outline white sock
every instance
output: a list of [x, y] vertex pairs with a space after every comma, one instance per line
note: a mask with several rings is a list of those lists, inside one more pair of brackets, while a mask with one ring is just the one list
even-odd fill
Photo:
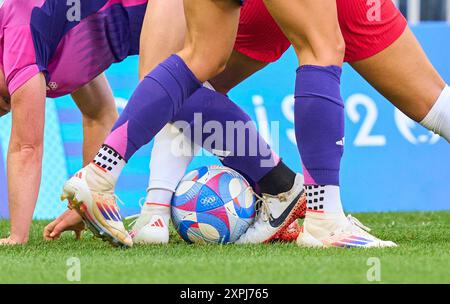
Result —
[[170, 220], [171, 212], [171, 200], [173, 193], [172, 191], [163, 189], [152, 189], [148, 190], [145, 202], [141, 210], [139, 217], [133, 227], [132, 230], [133, 238], [138, 231], [139, 231], [146, 225], [150, 223], [155, 215], [161, 216], [163, 219], [166, 225], [168, 225]]
[[[189, 139], [181, 134], [181, 132], [171, 124], [168, 124], [156, 135], [149, 166], [150, 170], [149, 185], [147, 191], [146, 202], [141, 211], [141, 215], [146, 215], [150, 221], [152, 215], [162, 215], [167, 224], [170, 218], [170, 208], [172, 197], [178, 184], [184, 175], [188, 166], [194, 155], [184, 153], [182, 149], [193, 145]], [[201, 148], [195, 144], [191, 150], [195, 153]]]
[[109, 173], [114, 179], [116, 182], [126, 164], [125, 160], [116, 152], [108, 146], [103, 145], [95, 157], [93, 163], [99, 168], [103, 171]]
[[424, 119], [419, 123], [423, 126], [446, 139], [450, 143], [450, 88], [447, 84], [446, 86], [430, 111]]
[[155, 202], [163, 204], [170, 205], [171, 203], [172, 198], [173, 194], [173, 191], [164, 189], [150, 189], [147, 194], [146, 198], [146, 202]]
[[171, 200], [174, 192], [168, 190], [162, 189], [152, 189], [148, 191], [145, 204], [142, 208], [142, 213], [148, 213], [155, 214], [163, 216], [164, 220], [168, 223], [170, 217], [171, 205]]
[[340, 187], [332, 185], [305, 185], [305, 191], [307, 202], [307, 210], [309, 211], [321, 213], [325, 212], [328, 213], [335, 213], [344, 215], [343, 209], [340, 197]]
[[[171, 124], [168, 124], [156, 135], [149, 166], [150, 170], [149, 185], [148, 190], [153, 189], [165, 189], [174, 192], [178, 184], [184, 175], [188, 166], [200, 148], [198, 145], [194, 145], [186, 136], [182, 135], [180, 131]], [[188, 150], [194, 153], [186, 153], [187, 151], [186, 147], [190, 147]]]

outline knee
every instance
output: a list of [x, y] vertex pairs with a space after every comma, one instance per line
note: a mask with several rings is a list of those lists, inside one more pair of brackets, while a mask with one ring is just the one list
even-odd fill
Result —
[[346, 46], [345, 41], [341, 33], [339, 31], [339, 34], [335, 36], [336, 40], [333, 43], [328, 46], [327, 47], [328, 50], [330, 54], [330, 59], [338, 61], [340, 63], [342, 63], [344, 59], [345, 55]]
[[334, 35], [320, 35], [320, 33], [312, 33], [306, 36], [294, 37], [292, 42], [300, 61], [303, 64], [311, 64], [323, 66], [334, 65], [342, 65], [345, 55], [345, 50], [346, 48], [345, 41], [339, 29]]
[[209, 75], [208, 79], [215, 77], [224, 71], [227, 65], [228, 60], [228, 56], [223, 55], [225, 56], [219, 56], [214, 58], [212, 57], [206, 58], [207, 62], [209, 66], [209, 72], [208, 70]]
[[10, 146], [11, 146], [11, 151], [16, 153], [22, 163], [28, 165], [38, 165], [42, 162], [43, 148], [43, 143], [39, 141], [33, 141], [26, 141], [12, 142]]
[[204, 82], [211, 79], [215, 77], [224, 71], [226, 67], [229, 58], [229, 54], [226, 52], [215, 52], [207, 50], [203, 51], [191, 49], [188, 48], [183, 50], [178, 54], [185, 62], [196, 76], [200, 82]]
[[228, 61], [228, 57], [224, 55], [220, 56], [199, 56], [196, 61], [194, 65], [199, 72], [200, 76], [199, 80], [203, 82], [211, 79], [215, 77], [224, 71], [226, 67]]

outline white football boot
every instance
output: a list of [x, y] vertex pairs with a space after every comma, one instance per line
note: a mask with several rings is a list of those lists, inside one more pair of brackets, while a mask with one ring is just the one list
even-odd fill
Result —
[[69, 203], [69, 208], [76, 210], [83, 219], [87, 227], [98, 237], [114, 246], [128, 247], [132, 247], [132, 240], [123, 223], [119, 211], [114, 193], [114, 179], [111, 175], [92, 163], [79, 171], [64, 184], [63, 191], [61, 197], [62, 200], [68, 199]]
[[143, 207], [140, 214], [137, 218], [135, 222], [130, 225], [133, 225], [130, 234], [135, 244], [167, 244], [169, 241], [169, 233], [170, 211], [170, 205], [154, 203], [147, 203]]
[[381, 240], [377, 238], [369, 233], [370, 229], [362, 224], [360, 221], [350, 215], [346, 217], [342, 213], [320, 212], [307, 210], [305, 220], [297, 240], [297, 244], [302, 247], [342, 247], [351, 248], [356, 247], [360, 248], [387, 247], [394, 247], [398, 246], [394, 242]]
[[270, 242], [279, 238], [289, 226], [299, 218], [304, 217], [306, 208], [306, 199], [303, 188], [304, 180], [302, 174], [297, 174], [292, 189], [287, 192], [276, 195], [263, 194], [258, 203], [259, 205], [255, 221], [241, 237], [236, 242], [236, 244], [254, 244]]

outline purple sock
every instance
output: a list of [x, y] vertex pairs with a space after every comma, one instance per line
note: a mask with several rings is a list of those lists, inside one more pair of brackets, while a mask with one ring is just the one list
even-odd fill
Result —
[[127, 161], [138, 149], [152, 140], [155, 135], [162, 129], [165, 124], [171, 120], [181, 107], [185, 100], [202, 85], [180, 57], [176, 55], [173, 55], [161, 63], [141, 81], [115, 125], [111, 133], [106, 140], [105, 144], [113, 149], [117, 152]]
[[297, 144], [302, 160], [306, 185], [334, 185], [339, 186], [339, 178], [340, 162], [343, 154], [344, 132], [344, 105], [340, 92], [340, 78], [342, 69], [337, 66], [320, 67], [316, 66], [302, 66], [297, 71], [295, 99], [295, 125]]
[[[190, 134], [185, 133], [196, 143], [200, 145], [220, 158], [223, 164], [239, 172], [252, 181], [257, 182], [276, 166], [279, 161], [279, 157], [274, 153], [266, 142], [259, 134], [251, 118], [239, 107], [225, 95], [206, 88], [202, 88], [198, 90], [188, 99], [174, 119], [174, 121], [180, 121], [188, 123], [190, 128]], [[206, 132], [197, 132], [204, 129]], [[215, 131], [216, 136], [212, 137]], [[197, 118], [194, 119], [195, 112]]]

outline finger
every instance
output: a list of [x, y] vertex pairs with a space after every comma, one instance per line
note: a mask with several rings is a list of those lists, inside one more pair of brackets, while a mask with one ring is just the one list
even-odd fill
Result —
[[51, 233], [53, 232], [55, 225], [56, 227], [57, 222], [55, 221], [53, 221], [45, 227], [43, 232], [43, 236], [45, 240], [51, 240]]
[[44, 232], [43, 238], [45, 239], [43, 240], [49, 241], [53, 240], [50, 236], [50, 232]]
[[61, 233], [65, 231], [66, 225], [64, 222], [60, 222], [55, 226], [53, 230], [50, 234], [50, 237], [53, 239], [58, 239], [61, 235]]
[[63, 213], [57, 218], [49, 224], [44, 228], [44, 239], [51, 240], [52, 240], [51, 234], [56, 226], [62, 222], [69, 214], [70, 216], [70, 210], [68, 210]]

